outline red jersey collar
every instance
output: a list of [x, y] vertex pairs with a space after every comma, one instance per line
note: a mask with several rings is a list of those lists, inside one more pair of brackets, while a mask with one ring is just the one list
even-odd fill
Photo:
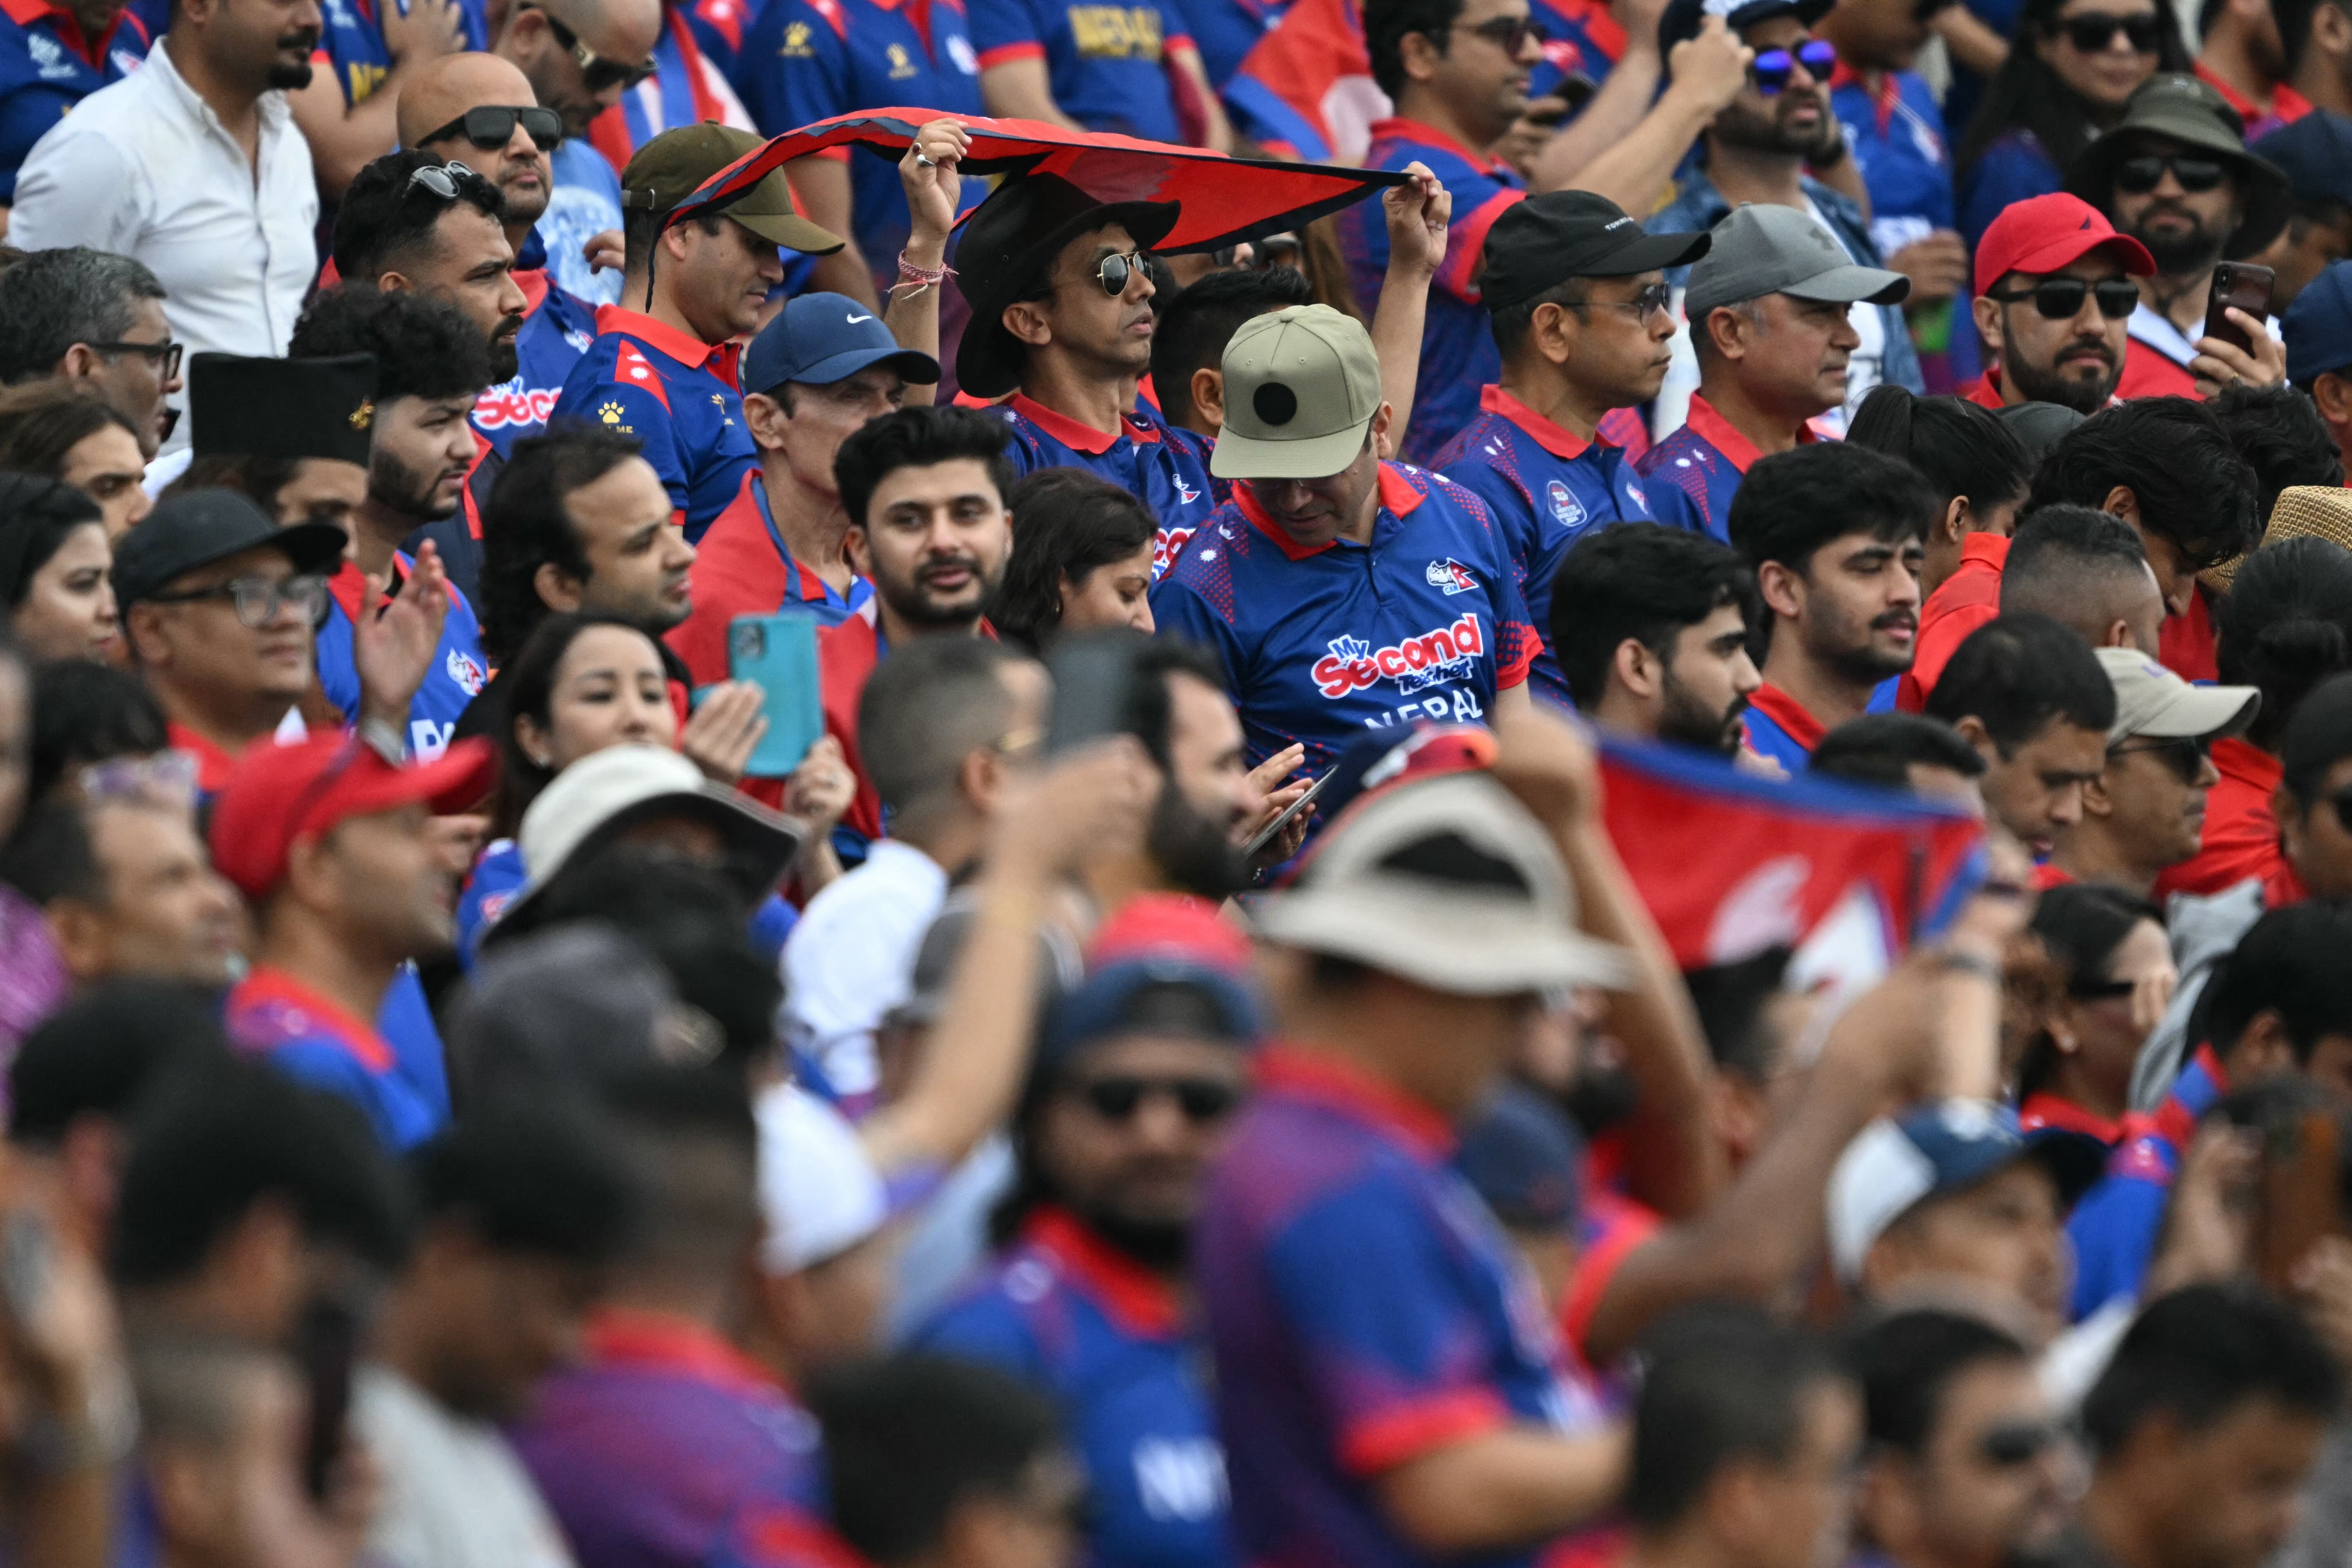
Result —
[[[1339, 542], [1336, 538], [1318, 546], [1300, 545], [1265, 511], [1245, 481], [1235, 481], [1232, 495], [1246, 521], [1278, 547], [1287, 559], [1295, 562], [1328, 551]], [[1391, 464], [1383, 461], [1379, 469], [1380, 509], [1400, 519], [1411, 513], [1426, 498]]]
[[1749, 705], [1776, 722], [1797, 744], [1810, 753], [1826, 734], [1826, 727], [1789, 695], [1768, 682], [1759, 687], [1750, 696]]
[[547, 298], [551, 287], [547, 268], [515, 270], [509, 275], [522, 292], [525, 300], [524, 317], [526, 321], [538, 310]]
[[1964, 399], [1996, 411], [2005, 406], [1998, 383], [1998, 368], [1987, 368], [1980, 377], [1959, 389], [1958, 395]]
[[1396, 139], [1443, 149], [1463, 159], [1480, 174], [1491, 174], [1497, 165], [1496, 160], [1462, 143], [1449, 133], [1423, 122], [1400, 116], [1375, 121], [1368, 129], [1371, 141]]
[[[1686, 416], [1686, 425], [1714, 447], [1743, 475], [1761, 455], [1755, 446], [1701, 395], [1696, 393], [1691, 397]], [[1801, 426], [1796, 437], [1800, 445], [1820, 439], [1809, 423]]]
[[1880, 70], [1878, 83], [1874, 88], [1865, 76], [1841, 58], [1835, 63], [1828, 87], [1833, 92], [1848, 86], [1860, 88], [1872, 100], [1879, 132], [1884, 134], [1890, 121], [1900, 95], [1900, 84], [1894, 71]]
[[1107, 434], [1085, 425], [1016, 391], [1006, 405], [1062, 444], [1088, 456], [1099, 456], [1110, 450], [1123, 437], [1139, 442], [1157, 443], [1158, 432], [1134, 421], [1121, 418], [1121, 431]]
[[169, 721], [167, 725], [167, 740], [173, 748], [189, 752], [197, 759], [199, 789], [209, 794], [215, 794], [225, 788], [235, 768], [236, 760], [207, 738], [177, 721]]
[[2207, 62], [2200, 58], [2194, 66], [2195, 76], [2214, 88], [2242, 121], [2250, 124], [2267, 116], [2273, 117], [2283, 123], [2291, 122], [2312, 111], [2311, 102], [2290, 86], [2281, 82], [2273, 88], [2271, 108], [2266, 111], [2211, 69]]
[[1576, 437], [1547, 416], [1538, 413], [1497, 384], [1489, 384], [1481, 388], [1480, 409], [1505, 417], [1550, 455], [1568, 459], [1579, 458], [1595, 443]]
[[583, 1341], [591, 1361], [600, 1366], [673, 1373], [740, 1393], [781, 1394], [780, 1384], [767, 1370], [743, 1354], [724, 1337], [702, 1324], [683, 1316], [606, 1305], [594, 1310], [584, 1329]]
[[1170, 1339], [1182, 1331], [1182, 1314], [1173, 1289], [1137, 1262], [1111, 1247], [1065, 1209], [1049, 1205], [1035, 1210], [1024, 1230], [1024, 1242], [1049, 1255], [1062, 1271], [1077, 1281], [1125, 1332], [1139, 1337]]
[[2118, 1142], [2122, 1134], [2122, 1123], [2097, 1115], [2045, 1090], [2027, 1098], [2019, 1108], [2021, 1128], [2028, 1132], [2048, 1128], [2085, 1134], [2111, 1145]]
[[287, 971], [260, 963], [236, 987], [234, 994], [240, 1007], [257, 1003], [277, 1002], [300, 1010], [322, 1022], [371, 1073], [389, 1073], [395, 1065], [392, 1051], [369, 1022], [358, 1018]]
[[1336, 1057], [1279, 1045], [1263, 1050], [1255, 1067], [1259, 1089], [1335, 1110], [1390, 1135], [1433, 1162], [1449, 1158], [1456, 1138], [1452, 1124], [1436, 1111], [1391, 1085]]
[[729, 345], [706, 343], [651, 316], [614, 305], [600, 305], [595, 312], [595, 325], [598, 335], [619, 333], [636, 340], [679, 363], [691, 367], [702, 367]]

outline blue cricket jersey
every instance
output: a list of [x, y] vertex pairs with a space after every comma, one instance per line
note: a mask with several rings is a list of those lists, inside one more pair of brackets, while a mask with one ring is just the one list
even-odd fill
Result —
[[543, 432], [567, 377], [596, 336], [595, 307], [555, 284], [546, 268], [513, 273], [526, 298], [526, 316], [517, 337], [518, 370], [514, 378], [483, 391], [470, 417], [474, 427], [503, 459], [510, 455], [515, 441]]
[[17, 171], [34, 144], [85, 96], [133, 72], [142, 64], [154, 38], [145, 20], [126, 9], [107, 32], [94, 39], [86, 36], [71, 9], [42, 0], [0, 0], [0, 203], [13, 203]]
[[1560, 562], [1575, 542], [1594, 526], [1651, 519], [1644, 491], [1622, 449], [1602, 439], [1582, 440], [1495, 384], [1481, 388], [1480, 414], [1440, 456], [1434, 467], [1483, 500], [1505, 541], [1518, 576], [1527, 610], [1543, 645], [1528, 673], [1532, 690], [1566, 706], [1574, 706], [1552, 650], [1549, 601]]
[[[1806, 771], [1811, 753], [1827, 732], [1824, 724], [1781, 689], [1767, 681], [1754, 691], [1742, 716], [1748, 750], [1778, 763], [1791, 777]], [[1874, 688], [1864, 710], [1870, 714], [1895, 711], [1901, 677], [1889, 677]]]
[[1384, 462], [1379, 471], [1380, 505], [1369, 546], [1344, 540], [1302, 548], [1264, 512], [1242, 484], [1151, 589], [1150, 605], [1160, 632], [1188, 637], [1216, 653], [1244, 727], [1251, 766], [1294, 743], [1304, 743], [1307, 773], [1324, 773], [1363, 728], [1486, 721], [1499, 689], [1521, 684], [1540, 645], [1526, 611], [1507, 550], [1481, 502], [1469, 491], [1433, 473]]
[[[1925, 236], [1928, 230], [1953, 228], [1955, 202], [1951, 156], [1940, 109], [1925, 79], [1911, 71], [1884, 71], [1874, 90], [1861, 75], [1841, 61], [1832, 73], [1831, 104], [1870, 195], [1873, 237], [1885, 255]], [[1925, 226], [1889, 231], [1886, 226], [1895, 219]]]
[[[1757, 447], [1710, 405], [1702, 395], [1692, 394], [1685, 425], [1658, 442], [1634, 464], [1644, 488], [1653, 519], [1662, 523], [1685, 528], [1728, 543], [1727, 515], [1745, 473], [1760, 456]], [[1818, 438], [1810, 426], [1799, 434], [1801, 443]]]
[[1020, 1241], [992, 1260], [977, 1284], [912, 1336], [917, 1347], [996, 1366], [1052, 1394], [1061, 1410], [1066, 1432], [1085, 1462], [1090, 1484], [1085, 1558], [1090, 1568], [1218, 1568], [1236, 1562], [1228, 1536], [1228, 1486], [1205, 1370], [1204, 1346], [1167, 1284], [1109, 1247], [1066, 1212], [1048, 1208], [1033, 1215]]
[[357, 1018], [283, 971], [259, 965], [228, 993], [225, 1023], [230, 1039], [240, 1051], [257, 1057], [298, 1081], [348, 1100], [364, 1112], [386, 1148], [396, 1152], [409, 1150], [435, 1136], [447, 1122], [446, 1090], [438, 1105], [402, 1068], [394, 1050], [370, 1024]]
[[757, 473], [757, 450], [744, 422], [737, 378], [738, 348], [732, 343], [709, 345], [647, 315], [609, 305], [596, 311], [597, 336], [567, 377], [550, 419], [580, 418], [634, 437], [666, 485], [690, 542], [696, 541], [736, 496], [747, 472]]
[[1227, 486], [1212, 479], [1207, 465], [1213, 443], [1189, 430], [1168, 424], [1148, 401], [1139, 399], [1136, 410], [1124, 416], [1118, 434], [1104, 434], [1018, 393], [997, 409], [1012, 428], [1013, 441], [1007, 452], [1021, 475], [1053, 467], [1082, 468], [1099, 475], [1145, 502], [1158, 524], [1152, 558], [1155, 580], [1168, 567], [1197, 529], [1207, 522], [1226, 495]]
[[[1457, 142], [1434, 128], [1404, 119], [1391, 119], [1374, 122], [1364, 167], [1399, 172], [1416, 161], [1427, 165], [1452, 195], [1453, 210], [1444, 258], [1429, 291], [1414, 399], [1402, 456], [1409, 462], [1429, 465], [1477, 415], [1481, 386], [1500, 380], [1501, 363], [1478, 284], [1486, 234], [1501, 213], [1528, 194], [1510, 168]], [[1390, 258], [1383, 204], [1375, 200], [1358, 203], [1339, 215], [1338, 231], [1355, 297], [1368, 316], [1376, 310]]]
[[1045, 62], [1055, 107], [1087, 129], [1179, 144], [1187, 141], [1166, 56], [1171, 47], [1192, 47], [1180, 12], [1148, 0], [1126, 4], [1093, 4], [1079, 0], [970, 0], [970, 36], [982, 68], [1024, 58]]
[[[389, 76], [394, 62], [383, 33], [376, 0], [321, 0], [321, 33], [311, 60], [315, 69], [324, 69], [334, 78], [349, 107], [367, 100]], [[463, 49], [481, 52], [488, 47], [488, 32], [483, 0], [456, 0], [463, 26]], [[388, 0], [393, 4], [404, 5], [404, 0]]]
[[[445, 752], [460, 714], [488, 682], [488, 667], [474, 611], [455, 587], [432, 665], [411, 704], [405, 742], [418, 760], [432, 761]], [[365, 590], [365, 580], [355, 563], [346, 561], [330, 583], [331, 605], [316, 638], [316, 657], [321, 691], [351, 721], [356, 721], [360, 711], [361, 684], [354, 659], [353, 634]], [[402, 576], [414, 570], [414, 563], [404, 555], [395, 555]]]
[[2078, 1321], [2117, 1297], [2137, 1295], [2153, 1254], [2174, 1181], [2201, 1119], [2228, 1090], [2227, 1074], [2210, 1045], [2200, 1045], [2155, 1112], [2126, 1117], [2123, 1137], [2111, 1153], [2103, 1177], [2079, 1200], [2066, 1224], [2077, 1261], [2072, 1314]]

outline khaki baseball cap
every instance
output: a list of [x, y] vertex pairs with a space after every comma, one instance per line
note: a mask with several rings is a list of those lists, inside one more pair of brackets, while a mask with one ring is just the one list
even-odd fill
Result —
[[1317, 479], [1346, 469], [1364, 449], [1367, 431], [1381, 403], [1381, 367], [1364, 325], [1328, 306], [1296, 306], [1255, 318], [1235, 331], [1223, 355], [1224, 419], [1210, 461], [1213, 476], [1231, 479]]
[[2132, 737], [2210, 741], [2240, 734], [2251, 725], [2260, 707], [2261, 694], [2255, 687], [2194, 686], [2148, 656], [2132, 648], [2105, 647], [2095, 650], [2116, 696], [2116, 717], [2107, 734], [2110, 747]]
[[[765, 143], [756, 133], [708, 121], [663, 132], [640, 148], [622, 172], [623, 206], [630, 209], [666, 212], [678, 205], [711, 176]], [[776, 245], [814, 256], [843, 249], [845, 240], [797, 215], [782, 168], [777, 168], [719, 213]]]

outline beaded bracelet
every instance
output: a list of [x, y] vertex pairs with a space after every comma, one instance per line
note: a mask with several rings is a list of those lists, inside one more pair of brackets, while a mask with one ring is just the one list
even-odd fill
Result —
[[955, 275], [954, 269], [943, 264], [937, 268], [926, 269], [910, 263], [903, 250], [898, 259], [898, 283], [893, 286], [892, 293], [902, 288], [913, 288], [918, 294], [923, 289], [942, 284], [947, 278]]

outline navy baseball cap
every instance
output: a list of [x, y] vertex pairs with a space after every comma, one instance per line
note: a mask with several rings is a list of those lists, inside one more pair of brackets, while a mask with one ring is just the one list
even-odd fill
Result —
[[2282, 318], [2288, 378], [2294, 384], [2306, 387], [2322, 374], [2352, 369], [2352, 261], [2337, 261], [2326, 268], [2299, 293]]
[[2284, 173], [2296, 198], [2306, 201], [2333, 201], [2352, 208], [2352, 119], [2329, 110], [2315, 110], [2293, 122], [2273, 131], [2252, 143], [2250, 150]]
[[1736, 35], [1755, 25], [1786, 15], [1792, 16], [1809, 28], [1833, 7], [1834, 0], [1670, 0], [1659, 21], [1659, 48], [1662, 56], [1669, 55], [1675, 44], [1697, 36], [1706, 16], [1723, 16], [1728, 30]]
[[1454, 1159], [1454, 1167], [1507, 1227], [1527, 1231], [1561, 1231], [1575, 1223], [1580, 1209], [1580, 1173], [1585, 1149], [1575, 1129], [1554, 1105], [1528, 1089], [1513, 1084], [1493, 1098], [1462, 1130]]
[[742, 358], [740, 385], [744, 394], [765, 393], [787, 382], [823, 386], [842, 381], [875, 364], [887, 364], [908, 382], [930, 385], [940, 380], [940, 363], [930, 355], [900, 346], [876, 313], [852, 299], [836, 293], [820, 292], [794, 298], [755, 336]]

